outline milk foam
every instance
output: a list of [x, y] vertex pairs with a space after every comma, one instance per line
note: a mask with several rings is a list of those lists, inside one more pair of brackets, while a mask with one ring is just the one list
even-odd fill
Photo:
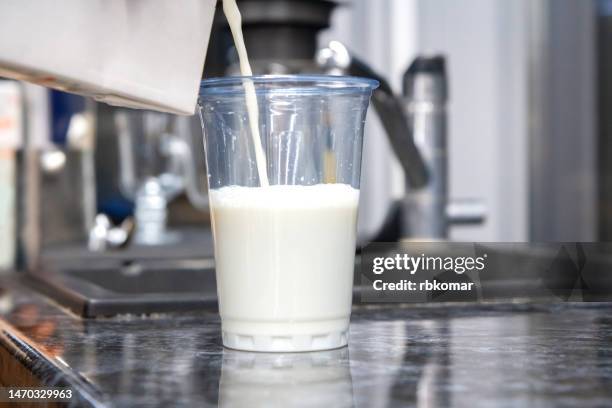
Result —
[[359, 191], [346, 184], [318, 184], [309, 186], [297, 185], [274, 185], [266, 187], [253, 187], [229, 186], [211, 190], [210, 194], [213, 205], [236, 208], [297, 208], [311, 208], [309, 209], [352, 206], [359, 200]]

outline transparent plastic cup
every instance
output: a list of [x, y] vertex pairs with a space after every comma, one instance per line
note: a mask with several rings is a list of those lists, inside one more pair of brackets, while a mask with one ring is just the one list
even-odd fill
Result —
[[[347, 344], [352, 295], [362, 144], [365, 119], [371, 93], [379, 83], [370, 79], [330, 76], [264, 76], [260, 77], [230, 77], [202, 81], [198, 108], [202, 121], [215, 249], [216, 274], [223, 342], [226, 347], [244, 350], [284, 352], [321, 350], [341, 347]], [[259, 170], [265, 168], [269, 185], [259, 177], [255, 140], [251, 131], [245, 95], [244, 82], [249, 82], [254, 86], [257, 102], [260, 146], [265, 156], [265, 163], [259, 162]]]

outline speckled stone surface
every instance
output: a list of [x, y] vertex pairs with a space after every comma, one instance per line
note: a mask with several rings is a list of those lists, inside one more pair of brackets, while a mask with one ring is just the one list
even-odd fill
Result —
[[247, 353], [223, 349], [220, 344], [220, 323], [217, 314], [207, 313], [145, 317], [124, 317], [102, 320], [82, 320], [65, 312], [44, 298], [11, 281], [4, 281], [0, 286], [10, 287], [0, 298], [0, 346], [49, 384], [68, 384], [79, 393], [72, 406], [167, 407], [225, 406], [230, 407], [309, 406], [340, 407], [345, 406], [368, 407], [599, 407], [612, 406], [612, 304], [438, 304], [430, 306], [400, 306], [396, 304], [355, 308], [352, 318], [349, 347], [325, 352], [286, 354]]

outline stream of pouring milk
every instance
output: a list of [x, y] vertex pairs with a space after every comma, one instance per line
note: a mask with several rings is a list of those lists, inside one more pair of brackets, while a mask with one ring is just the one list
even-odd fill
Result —
[[[245, 91], [245, 96], [250, 128], [254, 146], [256, 163], [260, 183], [262, 187], [269, 185], [267, 174], [266, 158], [262, 145], [259, 130], [259, 122], [258, 107], [254, 83], [249, 80], [245, 80], [243, 84]], [[252, 72], [245, 45], [241, 27], [241, 16], [235, 0], [223, 0], [223, 10], [229, 24], [230, 28], [238, 54], [241, 74], [243, 76], [252, 76]]]

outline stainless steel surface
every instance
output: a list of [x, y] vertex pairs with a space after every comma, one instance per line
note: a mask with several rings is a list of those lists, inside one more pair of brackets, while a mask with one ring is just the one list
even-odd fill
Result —
[[47, 152], [34, 148], [27, 147], [20, 153], [19, 196], [20, 251], [22, 266], [30, 270], [37, 266], [41, 248], [64, 242], [85, 242], [92, 226], [95, 209], [95, 182], [92, 169], [93, 152], [69, 148], [55, 151], [52, 154], [65, 158], [65, 162], [60, 166], [56, 166], [51, 170], [42, 163]]
[[[17, 209], [17, 252], [16, 269], [32, 269], [38, 265], [41, 248], [40, 207], [40, 192], [41, 178], [39, 168], [39, 160], [35, 152], [34, 130], [35, 126], [34, 116], [38, 119], [48, 112], [39, 107], [48, 104], [47, 94], [41, 92], [23, 99], [23, 147], [17, 156], [17, 195], [16, 199]], [[34, 109], [34, 100], [38, 100], [39, 110]], [[26, 94], [25, 87], [21, 85], [24, 95]]]
[[596, 241], [600, 223], [597, 216], [599, 204], [597, 163], [598, 157], [596, 104], [598, 91], [597, 72], [596, 1], [544, 0], [529, 2], [529, 53], [527, 109], [529, 125], [528, 132], [529, 165], [528, 182], [529, 241]]
[[18, 194], [17, 198], [18, 210], [17, 216], [18, 224], [17, 238], [18, 240], [18, 248], [17, 269], [35, 269], [38, 265], [41, 248], [40, 201], [41, 192], [40, 183], [39, 161], [36, 152], [28, 147], [28, 142], [26, 138], [26, 143], [24, 148], [18, 155], [18, 170], [17, 174]]
[[[40, 217], [41, 245], [45, 246], [65, 242], [85, 241], [92, 225], [95, 212], [95, 184], [93, 172], [89, 171], [92, 165], [93, 155], [92, 151], [70, 148], [60, 150], [65, 157], [64, 166], [52, 172], [46, 172], [43, 166], [39, 166], [38, 170], [41, 174]], [[37, 153], [39, 160], [47, 154], [44, 150]]]
[[598, 229], [597, 240], [608, 242], [612, 241], [612, 160], [610, 160], [612, 149], [612, 117], [610, 113], [612, 109], [612, 1], [604, 0], [600, 2], [597, 20], [597, 60], [598, 94], [597, 106], [598, 134], [597, 146], [598, 156], [598, 182], [597, 186], [598, 194]]
[[118, 262], [118, 260], [100, 259], [92, 265], [74, 262], [70, 264], [47, 265], [43, 271], [27, 274], [27, 281], [30, 285], [78, 315], [85, 318], [131, 314], [136, 315], [176, 312], [187, 312], [195, 310], [216, 310], [217, 302], [214, 262], [212, 259], [184, 259], [167, 261], [163, 259]]
[[50, 99], [47, 89], [24, 87], [27, 96], [24, 100], [25, 119], [24, 124], [24, 144], [18, 155], [18, 215], [18, 268], [32, 270], [39, 267], [41, 252], [44, 247], [69, 242], [85, 242], [90, 229], [93, 225], [96, 208], [96, 189], [94, 163], [95, 119], [93, 102], [86, 102], [83, 110], [74, 113], [68, 119], [64, 146], [55, 146], [50, 141], [49, 111]]
[[[79, 320], [41, 296], [9, 282], [0, 282], [0, 287], [10, 289], [12, 296], [0, 319], [0, 339], [3, 362], [20, 364], [41, 379], [44, 386], [60, 385], [72, 387], [76, 396], [72, 406], [121, 407], [267, 406], [426, 407], [602, 407], [609, 406], [612, 398], [612, 305], [608, 303], [583, 304], [579, 303], [542, 304], [516, 303], [412, 305], [385, 304], [354, 308], [351, 323], [351, 337], [348, 348], [316, 353], [280, 354], [238, 352], [222, 348], [219, 317], [214, 313], [206, 312], [172, 315], [163, 314], [146, 318], [140, 316]], [[0, 378], [16, 385], [15, 378]]]

